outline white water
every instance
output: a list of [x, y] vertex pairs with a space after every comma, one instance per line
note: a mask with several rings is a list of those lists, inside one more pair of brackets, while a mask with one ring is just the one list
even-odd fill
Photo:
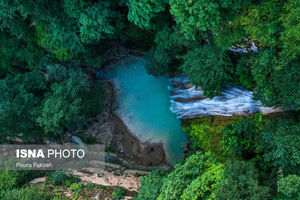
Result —
[[[186, 134], [181, 129], [181, 122], [178, 118], [190, 118], [205, 115], [212, 115], [231, 116], [237, 114], [248, 114], [259, 111], [263, 108], [258, 101], [254, 101], [252, 92], [239, 88], [233, 88], [222, 91], [222, 95], [214, 97], [213, 99], [205, 98], [202, 91], [198, 89], [194, 86], [188, 89], [184, 89], [184, 84], [188, 85], [188, 80], [183, 77], [174, 78], [169, 80], [165, 77], [157, 78], [147, 74], [145, 68], [145, 60], [141, 58], [130, 57], [119, 61], [107, 70], [107, 74], [103, 74], [104, 77], [113, 81], [116, 92], [116, 107], [114, 111], [122, 120], [126, 124], [130, 131], [143, 141], [159, 142], [163, 142], [168, 159], [172, 164], [183, 157], [183, 148], [186, 144], [187, 138]], [[267, 108], [267, 112], [272, 112], [272, 108]]]
[[[249, 52], [246, 47], [237, 49], [230, 47], [229, 46], [229, 50], [236, 53], [249, 53]], [[258, 53], [258, 48], [252, 40], [250, 50], [254, 53]]]
[[[201, 90], [197, 90], [195, 86], [188, 89], [181, 89], [170, 86], [168, 87], [171, 92], [171, 111], [176, 114], [178, 118], [189, 118], [206, 115], [212, 115], [231, 116], [239, 114], [247, 115], [248, 114], [258, 112], [263, 108], [259, 101], [253, 100], [253, 92], [249, 91], [242, 88], [233, 88], [225, 89], [220, 96], [217, 96], [211, 99], [203, 97], [203, 93]], [[176, 78], [174, 79], [170, 79], [171, 83], [184, 83], [188, 80], [184, 78]]]

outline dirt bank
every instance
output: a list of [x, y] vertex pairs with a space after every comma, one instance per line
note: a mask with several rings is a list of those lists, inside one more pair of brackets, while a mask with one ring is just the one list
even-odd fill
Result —
[[122, 162], [131, 166], [144, 167], [159, 167], [168, 165], [166, 159], [166, 155], [162, 143], [153, 143], [143, 142], [139, 140], [136, 136], [132, 134], [124, 124], [121, 119], [113, 113], [112, 108], [115, 99], [114, 90], [112, 83], [108, 81], [98, 80], [103, 83], [106, 87], [106, 98], [105, 104], [106, 110], [100, 115], [95, 118], [90, 120], [88, 124], [87, 130], [83, 131], [75, 132], [75, 135], [85, 138], [93, 138], [97, 144], [98, 143], [106, 145], [107, 150], [114, 152], [117, 158]]
[[[65, 171], [66, 174], [70, 173], [76, 177], [80, 179], [80, 183], [86, 184], [89, 183], [93, 183], [94, 187], [91, 187], [87, 189], [83, 188], [81, 190], [79, 199], [112, 199], [112, 195], [115, 188], [121, 188], [126, 191], [126, 199], [133, 199], [137, 194], [138, 190], [141, 185], [141, 177], [146, 175], [149, 173], [144, 171], [138, 170], [130, 170], [123, 167], [119, 165], [108, 163], [103, 163], [103, 168], [87, 168], [80, 170], [75, 170]], [[74, 199], [74, 191], [69, 189], [71, 188], [52, 185], [47, 185], [47, 182], [45, 186], [49, 186], [50, 191], [56, 190], [56, 194], [58, 191], [62, 194], [69, 199]], [[36, 185], [38, 184], [43, 185], [48, 177], [42, 177], [31, 180], [28, 185]], [[99, 185], [104, 186], [99, 188]]]

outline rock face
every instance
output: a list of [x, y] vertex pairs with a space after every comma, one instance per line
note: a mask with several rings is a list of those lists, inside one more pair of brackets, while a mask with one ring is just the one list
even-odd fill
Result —
[[113, 87], [109, 82], [105, 82], [108, 88], [106, 92], [107, 100], [105, 103], [107, 108], [104, 112], [95, 119], [91, 120], [92, 124], [88, 126], [87, 130], [76, 135], [86, 137], [91, 137], [95, 139], [97, 143], [105, 145], [107, 149], [110, 149], [114, 151], [119, 159], [129, 164], [129, 165], [145, 167], [154, 167], [161, 166], [166, 164], [166, 157], [164, 149], [162, 143], [144, 143], [142, 142], [132, 134], [131, 134], [127, 128], [119, 118], [111, 112], [110, 108], [113, 102]]
[[281, 112], [285, 111], [281, 108], [269, 107], [261, 107], [261, 111], [263, 115], [266, 115], [272, 113]]
[[[140, 170], [130, 170], [123, 167], [119, 165], [108, 163], [104, 163], [103, 169], [89, 168], [84, 169], [79, 171], [77, 170], [67, 171], [70, 173], [79, 178], [83, 182], [91, 182], [97, 185], [101, 185], [109, 187], [120, 187], [125, 189], [129, 191], [137, 192], [141, 184], [141, 177], [147, 175], [148, 172]], [[42, 177], [31, 180], [29, 183], [31, 185], [42, 183], [46, 181], [47, 177]]]
[[48, 177], [38, 177], [40, 178], [36, 178], [30, 181], [29, 184], [30, 185], [32, 185], [45, 182], [47, 178]]
[[85, 172], [81, 171], [72, 171], [72, 174], [81, 179], [81, 181], [86, 182], [91, 182], [94, 184], [112, 187], [121, 187], [126, 189], [130, 191], [134, 191], [137, 192], [140, 186], [140, 181], [141, 177], [139, 177], [135, 176], [134, 171], [130, 170], [126, 170], [121, 174], [117, 174], [114, 172], [109, 172], [105, 170], [97, 169], [87, 169], [89, 170]]
[[127, 162], [131, 165], [135, 165], [149, 167], [153, 167], [165, 164], [166, 157], [164, 150], [163, 145], [159, 143], [143, 143], [130, 133], [127, 128], [117, 116], [113, 114], [105, 112], [97, 118], [96, 122], [88, 128], [89, 129], [82, 134], [86, 136], [95, 138], [97, 142], [103, 144], [110, 149], [114, 151], [119, 158]]
[[184, 77], [179, 77], [177, 78], [171, 78], [169, 88], [171, 96], [171, 102], [176, 101], [174, 102], [179, 102], [184, 103], [193, 102], [197, 100], [202, 100], [207, 98], [201, 90], [201, 88], [200, 86], [196, 86], [194, 85]]

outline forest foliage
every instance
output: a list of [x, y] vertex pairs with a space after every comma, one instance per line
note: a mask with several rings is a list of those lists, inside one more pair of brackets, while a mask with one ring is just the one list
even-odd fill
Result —
[[[211, 98], [221, 93], [224, 87], [230, 85], [241, 86], [253, 91], [256, 99], [260, 100], [264, 105], [287, 108], [299, 112], [300, 102], [300, 0], [294, 0], [213, 0], [121, 0], [117, 1], [101, 0], [0, 0], [0, 142], [14, 142], [19, 137], [25, 142], [44, 137], [53, 137], [62, 136], [67, 132], [80, 129], [88, 118], [94, 117], [103, 110], [103, 102], [105, 98], [104, 85], [93, 80], [86, 72], [87, 67], [101, 68], [109, 59], [108, 52], [117, 45], [145, 52], [147, 72], [155, 76], [172, 75], [184, 75], [194, 84], [200, 86], [206, 95]], [[153, 171], [147, 176], [142, 178], [142, 184], [137, 199], [183, 199], [190, 200], [203, 199], [258, 200], [265, 199], [288, 200], [300, 199], [299, 177], [300, 173], [300, 130], [299, 113], [287, 118], [268, 119], [260, 115], [243, 119], [237, 117], [232, 120], [212, 118], [196, 119], [182, 125], [189, 136], [191, 145], [185, 159], [176, 164], [170, 172]], [[0, 199], [50, 199], [35, 188], [21, 188], [28, 180], [23, 177], [27, 173], [0, 171]], [[239, 53], [231, 50], [245, 48], [248, 53]], [[259, 51], [250, 50], [255, 43]]]
[[[39, 69], [43, 70], [48, 63], [72, 62], [78, 65], [93, 65], [100, 66], [107, 58], [104, 53], [116, 43], [129, 47], [148, 48], [147, 59], [147, 72], [156, 76], [173, 73], [181, 73], [188, 77], [192, 83], [200, 86], [209, 97], [217, 96], [227, 84], [241, 85], [246, 88], [256, 91], [256, 97], [268, 106], [278, 106], [298, 109], [300, 102], [299, 97], [300, 75], [299, 58], [300, 26], [298, 18], [300, 0], [270, 1], [254, 1], [248, 0], [228, 1], [218, 1], [192, 0], [188, 1], [172, 0], [168, 1], [162, 0], [141, 1], [133, 0], [124, 0], [116, 2], [103, 0], [94, 1], [78, 0], [60, 0], [50, 1], [44, 0], [24, 1], [0, 0], [1, 56], [1, 76], [18, 73], [27, 70]], [[247, 48], [248, 53], [237, 53], [230, 51], [229, 47], [234, 49]], [[258, 47], [258, 53], [250, 50], [252, 43]]]
[[[193, 200], [203, 199], [232, 200], [263, 200], [274, 199], [278, 200], [289, 199], [298, 199], [300, 192], [298, 181], [300, 176], [299, 165], [300, 167], [299, 112], [297, 116], [281, 117], [279, 116], [274, 118], [264, 117], [260, 114], [246, 118], [232, 118], [220, 124], [218, 119], [207, 117], [186, 122], [183, 129], [190, 135], [191, 149], [186, 158], [175, 165], [168, 175], [163, 174], [158, 178], [158, 172], [151, 172], [148, 176], [143, 178], [142, 185], [139, 193], [136, 199], [179, 199]], [[145, 192], [148, 188], [155, 188], [156, 196], [152, 193], [145, 197]]]

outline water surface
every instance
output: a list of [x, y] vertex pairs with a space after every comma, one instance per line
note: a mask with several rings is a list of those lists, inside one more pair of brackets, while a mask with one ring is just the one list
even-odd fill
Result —
[[123, 121], [126, 124], [130, 131], [143, 141], [158, 142], [163, 142], [169, 162], [174, 163], [182, 158], [183, 154], [183, 148], [187, 141], [187, 135], [181, 130], [181, 121], [170, 110], [171, 103], [170, 100], [170, 92], [168, 88], [169, 81], [166, 77], [156, 78], [146, 73], [145, 67], [145, 61], [143, 58], [131, 57], [119, 61], [108, 69], [105, 76], [109, 79], [113, 81], [115, 86], [117, 95], [116, 100], [116, 105], [114, 111]]
[[172, 112], [176, 114], [178, 118], [192, 118], [202, 116], [212, 115], [225, 116], [244, 115], [248, 115], [252, 113], [261, 112], [268, 112], [277, 111], [269, 107], [263, 107], [260, 102], [253, 99], [253, 92], [244, 89], [240, 87], [231, 87], [225, 88], [220, 95], [213, 98], [205, 98], [202, 91], [193, 86], [189, 88], [180, 88], [171, 86], [172, 85], [178, 86], [190, 82], [184, 77], [178, 77], [170, 79], [171, 84], [169, 87], [172, 94], [171, 96], [172, 102], [171, 108]]

